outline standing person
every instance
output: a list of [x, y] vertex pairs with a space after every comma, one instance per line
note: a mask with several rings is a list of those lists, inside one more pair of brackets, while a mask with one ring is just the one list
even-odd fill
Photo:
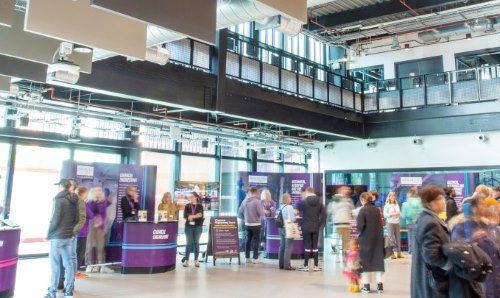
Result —
[[[293, 250], [293, 238], [287, 238], [286, 231], [286, 226], [279, 228], [280, 237], [279, 260], [279, 268], [286, 270], [294, 270], [297, 269], [291, 266], [291, 257]], [[293, 206], [290, 204], [292, 203], [291, 196], [286, 193], [282, 196], [282, 203], [278, 211], [282, 216], [285, 226], [287, 222], [295, 223], [296, 220]]]
[[383, 275], [385, 270], [384, 263], [384, 243], [383, 226], [380, 217], [380, 211], [375, 205], [369, 192], [365, 192], [360, 195], [360, 199], [363, 206], [360, 210], [357, 219], [357, 228], [359, 231], [360, 258], [362, 267], [361, 280], [363, 285], [360, 292], [366, 293], [370, 293], [370, 283], [374, 273], [377, 284], [377, 291], [382, 294], [383, 290]]
[[189, 263], [190, 253], [194, 252], [195, 267], [200, 267], [198, 259], [200, 249], [200, 245], [199, 241], [203, 230], [204, 214], [203, 207], [200, 201], [200, 196], [194, 191], [191, 196], [191, 202], [186, 205], [185, 207], [183, 216], [186, 221], [185, 232], [187, 241], [185, 255], [185, 260], [182, 267], [188, 267]]
[[178, 209], [177, 205], [172, 202], [172, 197], [170, 192], [165, 192], [161, 200], [161, 202], [158, 206], [158, 211], [166, 211], [167, 213], [167, 217], [169, 221], [176, 221], [178, 218]]
[[387, 223], [386, 225], [388, 236], [391, 242], [391, 245], [393, 249], [393, 255], [390, 257], [393, 259], [400, 258], [404, 258], [404, 257], [401, 251], [400, 230], [400, 209], [396, 199], [395, 192], [389, 192], [388, 196], [385, 204], [383, 213]]
[[345, 256], [347, 252], [350, 235], [351, 221], [353, 219], [352, 212], [354, 208], [354, 204], [349, 196], [350, 194], [350, 188], [346, 186], [341, 186], [338, 191], [338, 194], [336, 195], [336, 199], [331, 208], [332, 216], [332, 220], [337, 233], [340, 237], [342, 245], [342, 255]]
[[346, 276], [350, 281], [348, 289], [349, 292], [356, 293], [360, 291], [359, 285], [359, 281], [361, 268], [361, 262], [359, 258], [359, 246], [358, 239], [354, 238], [355, 239], [350, 239], [349, 244], [349, 249], [348, 253], [346, 257], [346, 265], [343, 271], [344, 276]]
[[411, 254], [413, 246], [414, 239], [414, 235], [415, 223], [419, 216], [422, 211], [422, 205], [420, 197], [418, 195], [418, 188], [414, 186], [410, 188], [407, 194], [407, 201], [402, 205], [402, 209], [401, 216], [406, 225], [408, 233], [408, 253]]
[[[92, 188], [90, 192], [90, 199], [87, 203], [87, 207], [91, 213], [91, 219], [89, 223], [89, 231], [86, 246], [86, 264], [87, 266], [86, 273], [96, 272], [110, 273], [115, 272], [106, 266], [92, 266], [96, 264], [103, 264], [105, 261], [105, 237], [106, 209], [112, 203], [105, 200], [104, 193], [102, 187], [98, 186]], [[95, 260], [93, 252], [94, 246], [98, 258]]]
[[316, 196], [312, 187], [308, 187], [306, 190], [306, 197], [300, 206], [300, 210], [303, 214], [302, 229], [304, 244], [304, 251], [305, 256], [304, 265], [297, 269], [301, 271], [309, 271], [308, 265], [310, 256], [312, 254], [314, 261], [313, 271], [321, 271], [322, 269], [319, 265], [319, 259], [318, 240], [320, 228], [324, 227], [326, 220], [326, 212], [320, 197]]
[[[258, 189], [255, 187], [250, 187], [249, 191], [248, 196], [242, 203], [239, 209], [239, 215], [245, 221], [246, 237], [245, 252], [246, 262], [249, 263], [251, 262], [255, 264], [258, 263], [258, 254], [260, 238], [261, 224], [261, 219], [264, 215], [264, 212], [261, 206], [260, 200], [257, 195], [258, 195]], [[250, 262], [250, 251], [252, 244], [253, 240], [253, 257]]]
[[126, 195], [121, 198], [120, 206], [122, 211], [122, 215], [123, 221], [137, 220], [138, 212], [140, 208], [138, 201], [137, 189], [133, 186], [128, 186], [126, 189]]
[[76, 193], [80, 199], [79, 203], [80, 217], [81, 220], [82, 216], [82, 210], [83, 212], [84, 221], [82, 227], [78, 231], [76, 238], [76, 278], [84, 278], [89, 277], [78, 269], [85, 263], [85, 259], [86, 245], [89, 227], [89, 221], [93, 214], [88, 210], [86, 202], [88, 195], [88, 189], [85, 187], [77, 187]]
[[272, 199], [271, 192], [267, 189], [263, 189], [261, 192], [261, 206], [264, 212], [264, 216], [261, 219], [261, 228], [262, 226], [260, 237], [261, 245], [264, 249], [265, 251], [266, 235], [267, 228], [266, 223], [266, 218], [269, 217], [275, 217], [276, 213], [276, 202]]
[[73, 291], [75, 275], [73, 261], [74, 248], [73, 243], [74, 229], [79, 220], [78, 198], [74, 193], [76, 186], [76, 181], [72, 179], [62, 179], [57, 184], [59, 187], [59, 193], [55, 196], [53, 204], [53, 212], [49, 227], [47, 239], [50, 240], [51, 246], [50, 252], [51, 272], [51, 285], [45, 298], [55, 298], [60, 275], [60, 268], [61, 258], [65, 271], [64, 297], [70, 298], [73, 297]]
[[[434, 185], [430, 185], [423, 188], [420, 195], [422, 204], [424, 207], [416, 223], [415, 230], [415, 249], [412, 256], [411, 279], [411, 298], [435, 298], [448, 297], [449, 289], [447, 284], [449, 279], [447, 273], [451, 268], [451, 264], [443, 253], [442, 246], [450, 241], [450, 237], [448, 228], [445, 222], [438, 217], [438, 214], [445, 211], [446, 203], [443, 190], [439, 187]], [[434, 281], [436, 286], [431, 286], [430, 280]]]
[[446, 210], [447, 218], [446, 220], [447, 222], [452, 218], [457, 215], [458, 215], [458, 208], [455, 200], [456, 194], [456, 190], [452, 187], [445, 187], [444, 190], [446, 197]]

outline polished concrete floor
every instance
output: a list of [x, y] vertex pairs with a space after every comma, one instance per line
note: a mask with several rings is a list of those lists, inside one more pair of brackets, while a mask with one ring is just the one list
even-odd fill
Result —
[[[347, 282], [342, 273], [341, 265], [336, 261], [337, 257], [327, 254], [323, 263], [324, 272], [309, 272], [283, 271], [277, 269], [277, 260], [262, 259], [262, 264], [243, 264], [239, 266], [224, 260], [218, 260], [215, 267], [211, 264], [202, 264], [200, 268], [191, 267], [183, 268], [179, 262], [176, 270], [164, 274], [144, 275], [128, 275], [99, 273], [93, 274], [87, 279], [77, 280], [75, 286], [76, 290], [75, 297], [86, 297], [90, 298], [111, 297], [127, 298], [132, 297], [208, 297], [208, 295], [221, 298], [228, 297], [236, 297], [240, 298], [251, 297], [275, 298], [284, 297], [312, 297], [316, 298], [325, 297], [352, 297], [361, 296], [392, 297], [396, 298], [409, 297], [410, 285], [410, 258], [386, 261], [385, 290], [383, 294], [374, 293], [370, 294], [353, 294], [347, 292]], [[46, 294], [50, 272], [48, 258], [43, 259], [25, 260], [19, 261], [15, 298], [21, 298], [41, 297]], [[297, 260], [292, 265], [298, 265], [302, 262]]]

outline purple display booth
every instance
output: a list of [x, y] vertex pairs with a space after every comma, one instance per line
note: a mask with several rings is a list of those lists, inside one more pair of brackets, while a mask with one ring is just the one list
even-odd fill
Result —
[[142, 274], [161, 273], [175, 269], [177, 249], [177, 244], [178, 222], [124, 222], [124, 228], [122, 250], [122, 274]]
[[20, 229], [16, 228], [10, 228], [6, 229], [1, 229], [0, 232], [0, 298], [5, 298], [14, 296], [14, 291], [16, 278], [16, 274], [18, 259], [18, 250], [20, 239]]
[[[276, 259], [278, 258], [280, 242], [280, 237], [278, 228], [276, 226], [274, 217], [267, 217], [266, 220], [266, 258], [272, 259]], [[304, 249], [303, 238], [293, 240], [294, 241], [292, 255], [292, 259], [304, 259]], [[297, 221], [300, 227], [302, 226], [302, 219], [298, 218]]]

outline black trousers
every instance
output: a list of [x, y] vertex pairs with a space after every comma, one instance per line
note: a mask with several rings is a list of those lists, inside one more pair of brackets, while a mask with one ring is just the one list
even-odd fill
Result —
[[85, 265], [85, 255], [86, 247], [87, 237], [78, 237], [77, 242], [76, 255], [77, 253], [77, 266], [76, 270], [78, 271], [79, 270], [81, 266]]
[[[246, 237], [245, 257], [248, 259], [250, 258], [250, 251], [252, 247], [253, 249], [253, 259], [258, 259], [258, 252], [260, 244], [260, 239], [261, 225], [257, 225], [259, 226], [246, 226], [245, 225], [247, 234]], [[252, 240], [253, 242], [253, 247], [252, 244]]]
[[319, 231], [312, 232], [304, 231], [303, 232], [303, 237], [304, 245], [305, 257], [304, 266], [308, 266], [309, 259], [312, 255], [314, 259], [314, 266], [318, 266], [319, 260], [318, 240], [319, 238]]

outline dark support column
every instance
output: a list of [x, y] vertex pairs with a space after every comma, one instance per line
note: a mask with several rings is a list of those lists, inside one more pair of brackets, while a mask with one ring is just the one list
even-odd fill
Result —
[[176, 154], [174, 170], [174, 181], [180, 181], [181, 173], [181, 166], [182, 148], [182, 143], [178, 142], [176, 142], [175, 147]]
[[250, 150], [251, 167], [251, 172], [257, 172], [257, 151], [253, 150]]
[[[226, 89], [226, 70], [227, 50], [228, 38], [227, 29], [222, 29], [217, 32], [216, 41], [216, 46], [213, 57], [212, 62], [212, 73], [217, 76], [217, 92], [215, 108], [216, 111], [225, 111], [225, 104], [224, 104]], [[241, 70], [241, 64], [240, 67]]]

